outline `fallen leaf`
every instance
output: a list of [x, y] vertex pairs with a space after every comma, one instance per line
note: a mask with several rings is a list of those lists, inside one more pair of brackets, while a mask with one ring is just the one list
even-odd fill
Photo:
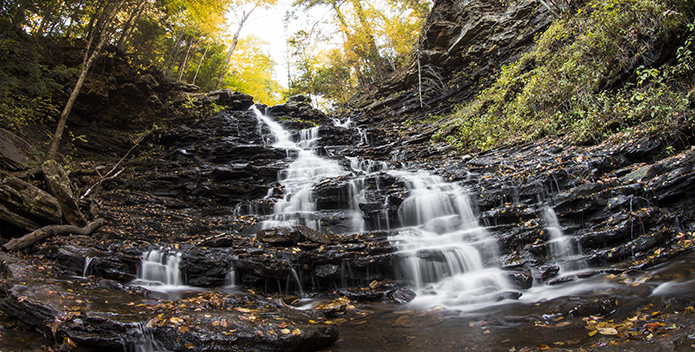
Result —
[[618, 333], [618, 331], [614, 328], [610, 327], [608, 328], [598, 328], [597, 330], [600, 334], [605, 335], [617, 335]]

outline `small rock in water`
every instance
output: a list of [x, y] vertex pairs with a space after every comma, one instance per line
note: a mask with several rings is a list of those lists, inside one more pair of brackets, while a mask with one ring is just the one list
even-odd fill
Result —
[[417, 295], [414, 291], [406, 288], [400, 288], [390, 292], [388, 294], [389, 299], [395, 302], [400, 304], [404, 304], [412, 301]]
[[265, 229], [258, 232], [256, 236], [257, 240], [262, 242], [269, 243], [296, 243], [298, 239], [296, 234], [294, 230], [290, 227], [275, 227], [273, 228]]
[[534, 270], [532, 274], [534, 279], [543, 281], [555, 276], [560, 270], [559, 266], [553, 264], [548, 265], [544, 265], [539, 267]]

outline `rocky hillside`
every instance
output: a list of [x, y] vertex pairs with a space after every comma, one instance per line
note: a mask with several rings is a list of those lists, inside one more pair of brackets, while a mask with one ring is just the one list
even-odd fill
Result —
[[[228, 91], [197, 93], [163, 80], [156, 72], [138, 71], [116, 52], [101, 63], [104, 74], [91, 78], [70, 129], [79, 136], [62, 151], [75, 159], [62, 170], [51, 163], [37, 165], [41, 157], [22, 138], [3, 131], [4, 168], [0, 188], [2, 230], [0, 342], [22, 343], [16, 349], [38, 349], [37, 342], [63, 351], [73, 348], [113, 350], [159, 348], [178, 351], [297, 351], [330, 349], [344, 331], [359, 330], [360, 338], [384, 339], [382, 329], [396, 328], [390, 345], [416, 334], [412, 327], [429, 333], [454, 326], [457, 335], [492, 336], [495, 342], [485, 341], [464, 348], [497, 351], [550, 349], [542, 339], [550, 330], [564, 338], [558, 346], [577, 351], [595, 348], [669, 350], [686, 347], [694, 332], [692, 271], [684, 266], [671, 278], [649, 272], [662, 264], [683, 265], [695, 239], [695, 152], [690, 148], [689, 135], [667, 136], [662, 133], [619, 133], [601, 143], [581, 145], [565, 138], [550, 138], [463, 155], [446, 143], [430, 141], [440, 125], [419, 124], [430, 114], [444, 114], [489, 86], [500, 69], [529, 51], [536, 36], [551, 24], [551, 13], [537, 2], [437, 1], [423, 34], [418, 63], [359, 100], [338, 122], [310, 107], [307, 97], [295, 97], [283, 105], [268, 107], [255, 105], [252, 97]], [[431, 269], [449, 266], [454, 251], [439, 251], [435, 245], [413, 250], [404, 247], [410, 236], [423, 237], [430, 232], [471, 244], [465, 259], [503, 278], [502, 290], [488, 285], [450, 305], [500, 301], [509, 311], [458, 325], [459, 312], [428, 306], [417, 314], [401, 305], [423, 298], [455, 296], [460, 287], [450, 291], [435, 278], [421, 286], [406, 263], [418, 262]], [[177, 262], [175, 280], [165, 282], [186, 294], [157, 293], [156, 287], [138, 285], [152, 256], [171, 273], [170, 263]], [[421, 195], [438, 194], [447, 203], [465, 204], [468, 218], [428, 203], [432, 217], [421, 223], [409, 210]], [[279, 139], [270, 124], [249, 109], [256, 106], [285, 129], [294, 145], [273, 145]], [[292, 199], [306, 196], [313, 208], [276, 213]], [[45, 236], [27, 245], [13, 247], [17, 237], [40, 228]], [[338, 170], [316, 180], [304, 175], [326, 163]], [[589, 280], [599, 280], [608, 290], [571, 291]], [[278, 218], [298, 215], [303, 224], [265, 226]], [[532, 293], [564, 289], [568, 294], [525, 301]], [[657, 295], [664, 281], [675, 285], [675, 297]], [[303, 152], [311, 152], [308, 165], [293, 165]], [[306, 176], [305, 189], [284, 181]], [[83, 233], [79, 229], [97, 219], [99, 227]], [[418, 318], [429, 319], [421, 326], [411, 321]], [[48, 226], [69, 223], [79, 228]]]
[[539, 1], [465, 1], [445, 0], [435, 2], [420, 35], [420, 39], [415, 50], [415, 58], [408, 70], [398, 73], [366, 94], [360, 95], [351, 107], [355, 111], [359, 120], [372, 125], [390, 121], [398, 122], [423, 120], [429, 116], [451, 114], [456, 105], [474, 98], [477, 93], [492, 83], [502, 67], [518, 59], [523, 52], [528, 51], [533, 44], [534, 37], [546, 29], [553, 19], [552, 14]]

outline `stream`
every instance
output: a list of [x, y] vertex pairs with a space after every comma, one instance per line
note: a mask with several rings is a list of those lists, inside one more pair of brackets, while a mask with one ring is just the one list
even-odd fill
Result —
[[[56, 265], [75, 276], [51, 273], [43, 266], [17, 264], [11, 268], [16, 277], [34, 278], [38, 288], [26, 292], [17, 284], [16, 303], [8, 301], [5, 309], [19, 315], [26, 300], [58, 311], [69, 310], [66, 332], [86, 341], [92, 338], [85, 322], [93, 321], [108, 342], [131, 351], [185, 350], [194, 346], [254, 346], [259, 350], [302, 346], [303, 340], [289, 341], [285, 336], [319, 336], [308, 350], [332, 343], [337, 328], [338, 341], [320, 351], [520, 351], [625, 346], [640, 342], [634, 350], [643, 351], [648, 344], [676, 346], [685, 350], [695, 345], [692, 313], [695, 300], [695, 253], [687, 251], [693, 234], [658, 237], [647, 232], [651, 222], [663, 229], [662, 213], [620, 193], [604, 202], [596, 195], [609, 188], [602, 183], [573, 185], [571, 177], [558, 181], [555, 171], [539, 172], [548, 182], [529, 183], [526, 195], [521, 188], [496, 189], [501, 200], [489, 200], [489, 179], [466, 168], [456, 177], [432, 170], [415, 169], [341, 153], [321, 143], [321, 127], [291, 130], [254, 108], [237, 116], [256, 121], [246, 124], [260, 135], [255, 145], [244, 144], [239, 150], [263, 150], [264, 155], [277, 155], [277, 177], [257, 199], [240, 202], [225, 215], [210, 217], [222, 226], [233, 220], [234, 236], [212, 236], [224, 240], [218, 244], [166, 238], [141, 244], [115, 240], [105, 251], [70, 243], [56, 249]], [[47, 339], [37, 339], [35, 333], [7, 328], [0, 331], [1, 351], [33, 351], [52, 343]], [[576, 221], [575, 204], [585, 207], [583, 191], [592, 202], [615, 209], [614, 213], [599, 212], [598, 229], [610, 228], [600, 237], [589, 230], [583, 217]], [[334, 121], [334, 127], [353, 134], [360, 145], [366, 142], [366, 135], [350, 121]], [[247, 164], [237, 163], [214, 170], [227, 178], [250, 168]], [[659, 257], [668, 250], [654, 247], [661, 238], [671, 238], [675, 255]], [[170, 208], [166, 216], [186, 222], [188, 209]], [[489, 164], [500, 164], [493, 157], [481, 156], [479, 162], [490, 159]], [[159, 208], [148, 208], [157, 224]], [[571, 192], [563, 192], [561, 184], [574, 186]], [[629, 269], [617, 266], [628, 259]], [[77, 351], [94, 350], [78, 345]], [[192, 332], [200, 325], [205, 333]], [[617, 244], [605, 242], [613, 236]], [[289, 316], [293, 326], [284, 321]]]
[[[301, 131], [299, 141], [291, 145], [283, 128], [256, 110], [257, 117], [270, 127], [276, 146], [298, 154], [297, 158], [280, 176], [286, 197], [276, 204], [274, 214], [265, 217], [264, 227], [302, 224], [321, 231], [313, 187], [323, 179], [353, 174], [348, 196], [354, 218], [352, 232], [366, 230], [358, 204], [365, 201], [366, 178], [377, 173], [385, 173], [405, 183], [409, 195], [398, 206], [397, 217], [390, 218], [385, 203], [382, 218], [368, 230], [396, 230], [389, 240], [399, 246], [402, 260], [397, 270], [418, 296], [407, 305], [379, 302], [359, 304], [335, 320], [340, 332], [340, 341], [323, 351], [354, 351], [377, 350], [419, 351], [426, 350], [449, 351], [515, 351], [525, 346], [534, 346], [539, 349], [583, 346], [592, 339], [586, 328], [588, 316], [603, 319], [625, 319], [639, 309], [656, 311], [665, 307], [682, 311], [692, 304], [695, 290], [695, 252], [675, 262], [629, 278], [603, 274], [581, 277], [589, 268], [580, 244], [565, 235], [552, 207], [545, 206], [542, 217], [543, 225], [550, 235], [548, 257], [557, 263], [560, 277], [578, 275], [580, 279], [553, 285], [538, 283], [519, 294], [503, 270], [493, 265], [499, 256], [499, 245], [486, 228], [480, 225], [465, 188], [424, 171], [390, 170], [387, 164], [353, 158], [348, 170], [336, 162], [316, 155], [317, 128]], [[610, 302], [609, 306], [590, 307], [600, 300]], [[349, 127], [349, 121], [345, 124], [335, 121], [340, 127]]]

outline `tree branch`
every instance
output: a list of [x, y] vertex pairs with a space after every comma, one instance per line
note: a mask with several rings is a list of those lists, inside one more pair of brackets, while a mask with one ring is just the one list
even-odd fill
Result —
[[81, 235], [89, 235], [105, 224], [105, 220], [101, 218], [87, 224], [85, 227], [81, 228], [77, 226], [69, 225], [51, 225], [43, 227], [19, 238], [13, 238], [2, 247], [7, 251], [15, 250], [29, 247], [46, 239], [53, 236], [58, 235], [76, 234]]

